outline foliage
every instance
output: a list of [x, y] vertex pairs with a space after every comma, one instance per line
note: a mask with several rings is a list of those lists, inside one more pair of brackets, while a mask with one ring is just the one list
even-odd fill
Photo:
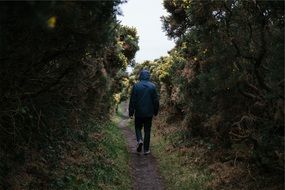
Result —
[[[119, 35], [118, 46], [120, 50], [119, 55], [120, 56], [124, 57], [126, 61], [124, 66], [127, 67], [127, 65], [132, 65], [133, 61], [134, 56], [135, 58], [135, 53], [139, 50], [138, 43], [139, 38], [138, 38], [136, 29], [132, 27], [122, 26], [121, 26], [119, 30]], [[127, 83], [129, 82], [127, 73], [123, 70], [121, 70], [117, 75], [115, 79], [116, 80], [118, 84], [117, 86], [113, 88], [116, 107], [121, 102], [127, 99], [127, 91], [126, 87], [130, 84]]]
[[[243, 160], [245, 164], [250, 163], [257, 168], [277, 173], [284, 172], [284, 1], [246, 1], [236, 0], [214, 1], [164, 0], [164, 5], [169, 15], [162, 17], [163, 27], [168, 36], [176, 41], [176, 47], [165, 57], [152, 61], [147, 61], [135, 67], [133, 76], [137, 75], [142, 67], [150, 68], [153, 78], [160, 88], [162, 106], [169, 111], [167, 122], [181, 120], [182, 126], [176, 125], [185, 134], [181, 137], [186, 145], [193, 138], [198, 138], [206, 139], [211, 144], [217, 145], [217, 151], [227, 151], [231, 159]], [[249, 154], [241, 154], [235, 147], [245, 147]]]
[[[13, 2], [0, 2], [0, 54], [1, 66], [0, 75], [1, 79], [0, 84], [0, 145], [1, 149], [0, 154], [0, 183], [4, 188], [13, 188], [13, 184], [9, 180], [13, 178], [12, 174], [20, 171], [26, 161], [35, 157], [42, 157], [44, 153], [55, 152], [52, 156], [47, 159], [48, 164], [58, 156], [60, 151], [68, 148], [63, 143], [72, 132], [82, 137], [82, 130], [88, 127], [90, 119], [102, 120], [107, 118], [115, 101], [112, 96], [121, 90], [122, 84], [121, 79], [125, 72], [127, 65], [131, 63], [138, 48], [138, 37], [135, 29], [122, 26], [116, 21], [116, 15], [120, 13], [117, 6], [124, 1], [118, 0], [109, 1], [94, 1], [90, 2], [82, 1], [62, 1], [58, 2], [54, 1], [38, 2], [33, 1]], [[43, 178], [40, 183], [46, 183]], [[58, 148], [58, 143], [63, 148]]]

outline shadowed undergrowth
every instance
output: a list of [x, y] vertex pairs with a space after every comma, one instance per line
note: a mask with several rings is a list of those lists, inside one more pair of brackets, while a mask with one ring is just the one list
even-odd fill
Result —
[[[82, 147], [78, 147], [78, 153], [82, 155], [77, 157], [74, 161], [78, 164], [71, 164], [67, 171], [68, 175], [60, 179], [65, 180], [64, 187], [67, 189], [77, 189], [75, 188], [84, 189], [130, 189], [130, 179], [128, 171], [128, 156], [126, 146], [120, 132], [115, 123], [107, 123], [102, 127], [102, 131], [100, 134], [91, 132], [86, 142], [82, 143]], [[99, 142], [96, 142], [95, 139], [99, 139]]]
[[45, 153], [45, 155], [41, 155], [35, 151], [29, 153], [32, 154], [24, 165], [14, 167], [14, 169], [8, 177], [8, 181], [13, 189], [123, 189], [130, 189], [130, 181], [128, 165], [128, 155], [126, 146], [121, 133], [117, 127], [115, 122], [107, 122], [105, 123], [93, 123], [91, 124], [83, 130], [74, 130], [70, 135], [70, 139], [62, 144], [58, 141], [55, 146], [51, 147]]

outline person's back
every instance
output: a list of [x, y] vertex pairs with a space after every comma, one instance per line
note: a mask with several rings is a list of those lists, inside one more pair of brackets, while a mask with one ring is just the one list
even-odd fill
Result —
[[[129, 106], [129, 115], [131, 118], [134, 114], [135, 116], [135, 122], [136, 134], [138, 145], [138, 152], [140, 152], [143, 144], [144, 144], [144, 152], [147, 154], [149, 151], [150, 132], [152, 119], [153, 116], [158, 114], [159, 105], [159, 101], [155, 85], [151, 82], [149, 81], [150, 77], [150, 73], [146, 70], [142, 70], [140, 74], [140, 81], [133, 86], [130, 99]], [[143, 126], [144, 128], [145, 134], [144, 143], [143, 143], [142, 139], [141, 130]]]

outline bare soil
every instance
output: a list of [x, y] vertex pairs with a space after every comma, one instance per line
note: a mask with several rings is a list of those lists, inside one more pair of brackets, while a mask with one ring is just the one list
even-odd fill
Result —
[[158, 168], [158, 166], [155, 158], [152, 154], [146, 155], [142, 153], [138, 153], [136, 150], [136, 140], [134, 132], [128, 127], [127, 126], [128, 122], [127, 109], [127, 105], [123, 103], [123, 114], [121, 122], [119, 124], [119, 128], [123, 130], [122, 131], [124, 135], [127, 140], [128, 146], [128, 150], [130, 154], [130, 172], [132, 177], [133, 185], [133, 189], [136, 190], [161, 190], [165, 189], [163, 184], [163, 180], [159, 173]]

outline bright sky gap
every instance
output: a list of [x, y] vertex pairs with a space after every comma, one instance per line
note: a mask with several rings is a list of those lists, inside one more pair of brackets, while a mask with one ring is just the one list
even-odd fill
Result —
[[120, 6], [123, 14], [124, 15], [117, 18], [122, 21], [121, 24], [137, 28], [138, 33], [139, 37], [139, 45], [140, 49], [137, 53], [135, 58], [136, 62], [140, 63], [146, 60], [153, 60], [162, 56], [168, 55], [166, 53], [174, 47], [174, 41], [169, 40], [166, 35], [162, 28], [162, 23], [160, 17], [167, 14], [163, 7], [162, 0], [130, 0], [126, 3]]

